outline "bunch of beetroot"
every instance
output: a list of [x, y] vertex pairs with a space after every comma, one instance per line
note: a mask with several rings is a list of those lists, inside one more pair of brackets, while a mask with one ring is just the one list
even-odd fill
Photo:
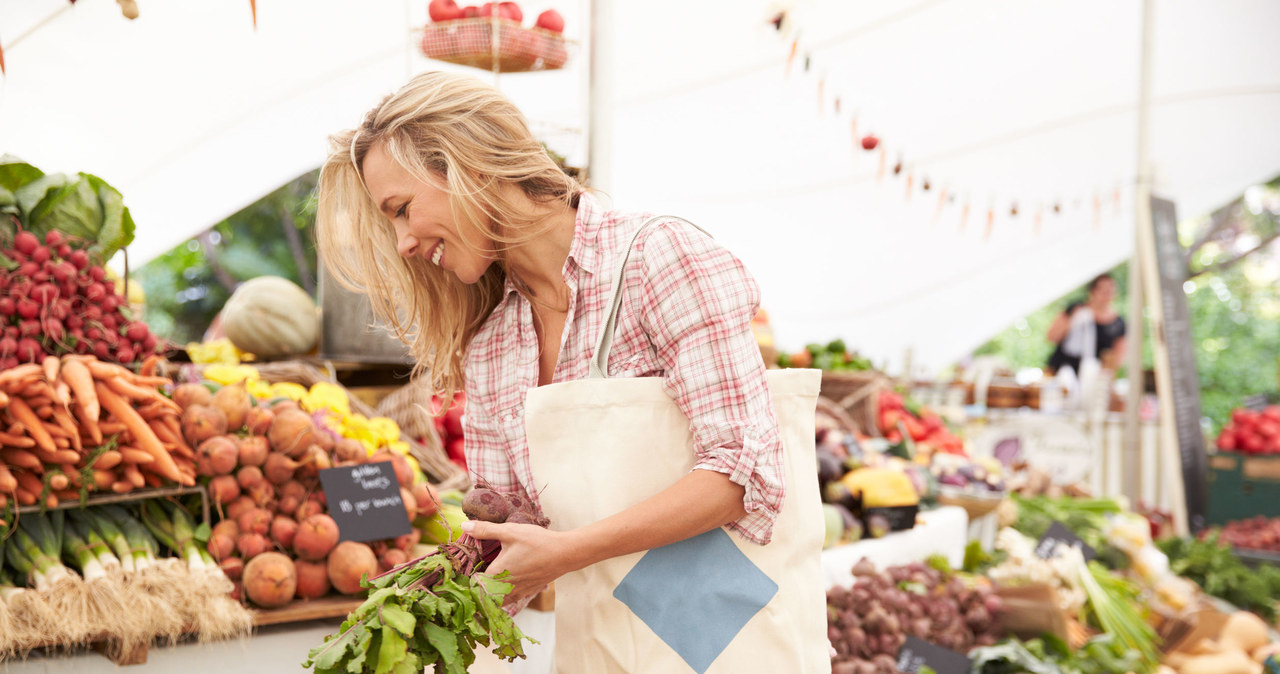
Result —
[[86, 251], [73, 245], [73, 241], [55, 230], [47, 233], [43, 243], [33, 233], [21, 231], [14, 236], [11, 249], [1, 251], [10, 262], [0, 275], [0, 369], [12, 368], [21, 363], [39, 362], [47, 355], [79, 354], [92, 355], [102, 360], [129, 365], [156, 352], [162, 345], [146, 324], [129, 318], [126, 299], [115, 291], [102, 266], [94, 263]]
[[974, 647], [995, 644], [1002, 635], [996, 617], [1001, 605], [999, 598], [988, 585], [963, 580], [959, 575], [947, 574], [919, 561], [879, 571], [865, 558], [852, 568], [856, 579], [852, 588], [835, 587], [828, 591], [828, 637], [837, 654], [832, 663], [832, 674], [890, 674], [898, 671], [894, 660], [908, 635], [963, 653]]

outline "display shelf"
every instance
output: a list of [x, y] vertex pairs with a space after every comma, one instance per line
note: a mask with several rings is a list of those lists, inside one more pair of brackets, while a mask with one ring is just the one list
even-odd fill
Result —
[[86, 499], [66, 502], [60, 502], [56, 507], [47, 507], [39, 505], [22, 506], [17, 509], [18, 515], [33, 513], [82, 508], [109, 504], [132, 503], [158, 498], [199, 494], [201, 498], [202, 522], [210, 522], [210, 505], [207, 491], [202, 484], [191, 487], [176, 487], [144, 488], [124, 494], [91, 494]]
[[307, 600], [296, 600], [283, 607], [275, 609], [259, 609], [251, 611], [254, 619], [254, 625], [258, 627], [332, 618], [343, 618], [360, 606], [365, 598], [336, 595]]

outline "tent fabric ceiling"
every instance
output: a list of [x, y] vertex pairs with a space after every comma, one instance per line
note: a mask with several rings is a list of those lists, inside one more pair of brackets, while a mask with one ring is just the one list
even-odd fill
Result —
[[[789, 3], [802, 54], [810, 55], [812, 68], [786, 67], [789, 45], [765, 21], [777, 3], [651, 1], [615, 4], [615, 30], [601, 42], [615, 53], [613, 167], [607, 195], [620, 207], [675, 213], [698, 221], [743, 258], [758, 279], [783, 347], [840, 336], [875, 359], [899, 361], [909, 346], [916, 362], [942, 368], [1018, 317], [1128, 256], [1132, 248], [1141, 4], [1136, 0], [1026, 3], [1009, 0], [801, 0]], [[93, 171], [121, 189], [140, 227], [130, 261], [148, 260], [321, 162], [327, 133], [353, 125], [376, 100], [421, 69], [458, 69], [417, 55], [413, 28], [425, 22], [425, 2], [310, 0], [261, 1], [256, 32], [237, 3], [145, 3], [139, 20], [127, 23], [110, 0], [29, 0], [0, 5], [0, 35], [9, 71], [0, 83], [0, 148], [50, 171]], [[1150, 134], [1155, 192], [1176, 200], [1182, 216], [1202, 214], [1280, 171], [1280, 44], [1270, 34], [1280, 22], [1280, 4], [1261, 0], [1156, 0]], [[581, 130], [586, 104], [583, 50], [565, 72], [502, 76], [498, 83], [533, 120]], [[855, 149], [850, 123], [856, 114], [858, 132], [882, 137], [889, 164], [904, 160], [903, 175], [879, 177], [879, 153]], [[583, 35], [585, 7], [550, 4], [565, 13], [572, 34]], [[582, 161], [580, 133], [556, 148]], [[527, 18], [546, 7], [524, 2]]]

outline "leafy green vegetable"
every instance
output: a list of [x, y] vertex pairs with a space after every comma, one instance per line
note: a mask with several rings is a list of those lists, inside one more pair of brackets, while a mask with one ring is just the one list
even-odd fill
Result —
[[1107, 545], [1103, 532], [1107, 522], [1107, 515], [1121, 513], [1119, 503], [1111, 499], [1076, 499], [1072, 498], [1052, 499], [1045, 497], [1020, 497], [1015, 495], [1014, 499], [1018, 507], [1018, 516], [1013, 528], [1029, 537], [1039, 541], [1054, 522], [1060, 522], [1079, 537], [1085, 543], [1100, 553]]
[[1143, 664], [1137, 651], [1127, 649], [1110, 635], [1105, 634], [1093, 638], [1073, 653], [1065, 642], [1051, 635], [1025, 642], [1009, 640], [993, 646], [974, 649], [968, 653], [973, 662], [971, 670], [974, 674], [1012, 674], [1025, 672], [1029, 674], [1114, 674], [1118, 672], [1151, 672], [1153, 667]]
[[984, 549], [979, 541], [973, 540], [966, 546], [963, 563], [963, 569], [966, 573], [977, 574], [984, 574], [987, 570], [1004, 562], [1008, 556], [1008, 552], [1001, 550], [996, 550], [989, 552]]
[[42, 238], [48, 231], [57, 230], [76, 238], [89, 242], [88, 252], [104, 261], [109, 260], [117, 251], [132, 242], [136, 226], [123, 202], [121, 193], [97, 176], [81, 173], [73, 177], [61, 173], [45, 174], [37, 168], [10, 155], [4, 155], [0, 160], [0, 212], [16, 216], [24, 229]]
[[490, 646], [498, 657], [511, 661], [524, 657], [522, 639], [538, 643], [526, 637], [502, 608], [502, 601], [512, 586], [490, 575], [459, 573], [447, 554], [437, 553], [416, 560], [366, 582], [371, 590], [369, 598], [346, 619], [337, 635], [326, 637], [324, 645], [313, 649], [303, 667], [314, 668], [317, 674], [403, 674], [420, 672], [430, 665], [443, 674], [464, 674], [474, 661], [476, 644]]
[[1233, 553], [1231, 547], [1220, 543], [1216, 533], [1203, 540], [1184, 538], [1172, 538], [1157, 542], [1157, 546], [1169, 557], [1171, 570], [1178, 575], [1194, 581], [1208, 594], [1222, 599], [1238, 607], [1255, 613], [1271, 624], [1277, 617], [1277, 604], [1280, 600], [1280, 569], [1266, 565], [1255, 568], [1248, 567]]
[[1128, 581], [1112, 573], [1095, 560], [1080, 571], [1081, 583], [1088, 597], [1086, 605], [1090, 621], [1105, 633], [1116, 639], [1117, 643], [1126, 649], [1136, 651], [1146, 671], [1154, 670], [1160, 660], [1155, 631], [1139, 612], [1137, 607], [1143, 606], [1138, 588]]

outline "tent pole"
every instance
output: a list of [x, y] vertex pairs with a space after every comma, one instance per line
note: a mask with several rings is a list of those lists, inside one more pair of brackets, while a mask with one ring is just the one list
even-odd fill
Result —
[[612, 38], [614, 31], [614, 12], [612, 0], [590, 0], [589, 61], [588, 159], [587, 172], [587, 182], [590, 187], [606, 192], [611, 190], [611, 178], [614, 91], [613, 80], [615, 74]]
[[1129, 382], [1124, 417], [1124, 452], [1122, 458], [1121, 493], [1128, 498], [1135, 507], [1141, 498], [1141, 476], [1144, 469], [1155, 468], [1142, 466], [1140, 409], [1145, 391], [1145, 375], [1143, 367], [1143, 350], [1145, 338], [1144, 298], [1143, 275], [1144, 231], [1152, 227], [1149, 203], [1150, 195], [1149, 154], [1147, 129], [1150, 79], [1150, 41], [1149, 37], [1152, 0], [1143, 0], [1140, 45], [1140, 67], [1137, 124], [1136, 173], [1134, 196], [1134, 250], [1128, 265], [1128, 285], [1129, 313], [1126, 361]]

